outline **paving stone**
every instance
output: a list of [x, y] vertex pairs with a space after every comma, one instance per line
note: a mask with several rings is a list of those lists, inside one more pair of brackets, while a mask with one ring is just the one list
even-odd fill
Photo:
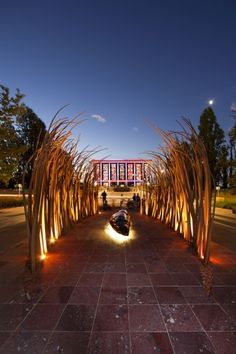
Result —
[[30, 312], [33, 306], [30, 304], [6, 304], [1, 307], [0, 308], [0, 330], [2, 331], [15, 330], [19, 324], [23, 321]]
[[4, 331], [5, 332], [0, 332], [0, 349], [1, 347], [12, 334], [14, 332], [10, 332]]
[[95, 313], [95, 305], [86, 305], [82, 304], [74, 305], [68, 304], [70, 305], [67, 305], [57, 325], [56, 330], [59, 331], [91, 331]]
[[39, 302], [42, 303], [66, 303], [68, 300], [74, 288], [72, 287], [50, 287], [46, 292], [44, 296], [41, 298]]
[[123, 288], [127, 286], [126, 275], [126, 274], [107, 273], [106, 273], [104, 275], [103, 282], [102, 286], [112, 288], [112, 287], [116, 288], [120, 287]]
[[26, 318], [21, 325], [20, 329], [23, 330], [52, 330], [55, 326], [64, 308], [64, 304], [37, 304]]
[[93, 332], [90, 343], [88, 351], [88, 354], [103, 354], [107, 353], [118, 354], [129, 354], [131, 353], [130, 348], [130, 343], [129, 336], [127, 332], [122, 333], [106, 332]]
[[199, 320], [206, 331], [236, 331], [236, 322], [225, 313], [219, 305], [213, 304], [204, 304], [202, 305], [192, 305], [192, 308], [196, 316]]
[[158, 306], [152, 305], [129, 305], [130, 330], [130, 331], [141, 332], [146, 332], [165, 331], [165, 327]]
[[204, 287], [196, 286], [181, 286], [180, 285], [179, 290], [185, 299], [189, 304], [211, 303], [215, 303], [215, 299], [210, 295], [211, 296], [207, 296], [203, 288]]
[[134, 286], [151, 286], [151, 284], [150, 279], [148, 275], [143, 273], [128, 273], [127, 276], [127, 285], [131, 287]]
[[172, 354], [173, 350], [167, 334], [166, 333], [150, 332], [144, 332], [140, 333], [131, 333], [132, 353], [133, 354], [155, 354], [159, 353], [168, 354]]
[[236, 304], [236, 287], [231, 287], [222, 286], [218, 287], [213, 287], [212, 290], [212, 295], [215, 299], [218, 302], [222, 304], [230, 303], [232, 304]]
[[87, 273], [83, 273], [79, 279], [77, 285], [77, 286], [86, 287], [86, 286], [91, 287], [100, 287], [102, 283], [103, 278], [103, 274], [97, 274]]
[[159, 303], [162, 304], [185, 304], [186, 302], [185, 298], [184, 297], [181, 293], [181, 291], [177, 288], [179, 287], [154, 287], [154, 290]]
[[68, 301], [68, 303], [73, 304], [92, 304], [96, 305], [97, 304], [100, 291], [100, 288], [98, 287], [75, 287]]
[[197, 320], [193, 312], [192, 311], [190, 306], [186, 305], [182, 305], [176, 304], [178, 305], [160, 305], [161, 311], [164, 318], [167, 329], [171, 332], [184, 332], [201, 331], [202, 329], [200, 324]]
[[152, 287], [128, 287], [128, 303], [131, 304], [156, 304], [157, 302], [154, 292]]
[[170, 337], [174, 350], [175, 354], [188, 354], [199, 353], [210, 354], [217, 353], [214, 348], [209, 338], [205, 333], [197, 332], [172, 332], [170, 333]]
[[86, 354], [89, 341], [89, 336], [91, 335], [87, 332], [54, 332], [51, 338], [44, 351], [45, 354], [47, 353], [49, 354], [58, 353], [75, 354], [77, 353], [82, 354]]
[[130, 263], [126, 265], [127, 273], [146, 273], [147, 271], [145, 265], [146, 264], [140, 263]]
[[236, 332], [208, 332], [208, 335], [212, 343], [216, 349], [217, 354], [231, 354], [235, 353], [236, 345]]
[[107, 287], [103, 287], [101, 291], [99, 302], [99, 304], [127, 304], [127, 287], [120, 287], [116, 288], [112, 287], [112, 288]]
[[42, 331], [39, 332], [35, 331], [25, 331], [21, 332], [15, 332], [7, 341], [3, 347], [2, 350], [3, 353], [11, 354], [20, 353], [31, 353], [38, 354], [42, 353], [43, 350], [45, 346], [50, 335], [50, 332]]
[[94, 331], [128, 331], [128, 310], [127, 305], [99, 305], [97, 309], [97, 312], [94, 325]]

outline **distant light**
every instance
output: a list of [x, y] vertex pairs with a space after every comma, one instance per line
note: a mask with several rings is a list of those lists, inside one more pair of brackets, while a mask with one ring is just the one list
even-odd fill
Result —
[[42, 259], [40, 260], [45, 260], [46, 259], [46, 255], [44, 254], [42, 254], [40, 258]]
[[214, 104], [214, 100], [212, 99], [211, 98], [208, 102], [209, 105], [213, 105]]

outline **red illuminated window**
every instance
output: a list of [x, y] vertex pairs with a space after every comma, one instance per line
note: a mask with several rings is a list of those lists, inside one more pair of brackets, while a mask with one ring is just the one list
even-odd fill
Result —
[[125, 180], [125, 164], [124, 163], [120, 163], [119, 166], [119, 179], [121, 180]]
[[108, 179], [109, 181], [109, 164], [107, 163], [103, 163], [102, 166], [102, 177], [103, 177], [102, 179], [107, 181]]
[[142, 180], [142, 164], [140, 163], [136, 163], [136, 180]]
[[128, 163], [127, 166], [127, 179], [129, 180], [133, 180], [134, 178], [134, 164], [132, 163]]
[[117, 164], [115, 163], [111, 163], [110, 168], [111, 166], [111, 180], [116, 180], [117, 178]]

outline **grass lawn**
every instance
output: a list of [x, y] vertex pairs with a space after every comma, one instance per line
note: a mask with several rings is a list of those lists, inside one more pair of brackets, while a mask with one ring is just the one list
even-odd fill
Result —
[[236, 195], [234, 194], [224, 193], [220, 193], [220, 195], [216, 197], [216, 207], [218, 207], [228, 209], [232, 209], [235, 214], [236, 212]]

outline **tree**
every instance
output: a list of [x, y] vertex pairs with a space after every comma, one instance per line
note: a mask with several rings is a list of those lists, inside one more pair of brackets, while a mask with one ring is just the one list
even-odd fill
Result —
[[234, 109], [232, 109], [232, 115], [235, 121], [234, 125], [231, 129], [229, 133], [230, 150], [229, 173], [229, 183], [231, 187], [236, 187], [236, 110]]
[[227, 148], [225, 142], [225, 137], [224, 132], [218, 123], [214, 112], [211, 107], [207, 107], [203, 112], [200, 117], [200, 123], [198, 128], [199, 130], [199, 134], [206, 148], [211, 172], [216, 184], [222, 183], [227, 185], [227, 182], [225, 180], [227, 173], [226, 168], [227, 170]]
[[25, 148], [20, 142], [15, 126], [16, 120], [20, 118], [25, 112], [25, 107], [22, 101], [24, 95], [17, 88], [15, 95], [11, 97], [10, 93], [8, 88], [0, 84], [0, 179], [1, 185], [6, 185], [13, 176], [17, 169], [18, 164], [22, 154], [25, 150]]
[[27, 165], [27, 163], [41, 145], [46, 132], [46, 128], [44, 123], [35, 113], [31, 108], [27, 107], [25, 113], [17, 118], [17, 132], [20, 140], [20, 144], [26, 147], [26, 151], [22, 154], [21, 159], [19, 163], [18, 170], [15, 177], [18, 183], [21, 183], [24, 169], [26, 169], [25, 178], [25, 183], [27, 187], [30, 181], [34, 162], [34, 158], [33, 157]]

